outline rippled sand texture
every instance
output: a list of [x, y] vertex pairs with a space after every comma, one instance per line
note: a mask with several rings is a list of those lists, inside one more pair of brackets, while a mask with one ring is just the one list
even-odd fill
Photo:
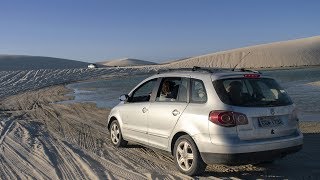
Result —
[[128, 67], [126, 68], [109, 68], [87, 69], [59, 69], [55, 70], [49, 69], [31, 70], [15, 71], [0, 71], [0, 98], [3, 97], [12, 95], [29, 90], [33, 90], [38, 89], [49, 86], [67, 83], [73, 82], [81, 80], [86, 80], [91, 79], [95, 77], [99, 77], [101, 78], [106, 77], [110, 78], [116, 76], [127, 76], [135, 74], [140, 74], [153, 72], [157, 71], [152, 67], [137, 68], [131, 67], [133, 68]]
[[1, 102], [1, 129], [0, 174], [4, 179], [17, 177], [24, 178], [85, 179], [109, 178], [142, 179], [165, 176], [173, 179], [178, 178], [185, 178], [185, 176], [176, 171], [172, 163], [171, 158], [133, 144], [126, 149], [116, 149], [110, 144], [107, 131], [105, 127], [107, 117], [109, 110], [96, 108], [94, 104], [77, 104], [65, 105], [51, 103], [65, 99], [63, 95], [68, 92], [63, 86], [53, 88], [48, 88], [11, 97]]

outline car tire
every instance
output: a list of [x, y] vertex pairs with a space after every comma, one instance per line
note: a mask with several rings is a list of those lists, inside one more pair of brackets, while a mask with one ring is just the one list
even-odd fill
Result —
[[116, 147], [122, 147], [126, 146], [128, 142], [123, 139], [121, 130], [119, 124], [117, 120], [113, 120], [110, 126], [109, 132], [110, 130], [110, 139], [112, 144]]
[[207, 165], [202, 159], [195, 143], [190, 136], [186, 135], [182, 135], [184, 136], [179, 137], [174, 146], [174, 153], [173, 151], [174, 157], [174, 161], [176, 166], [179, 170], [181, 172], [187, 175], [191, 176], [198, 175], [204, 172]]

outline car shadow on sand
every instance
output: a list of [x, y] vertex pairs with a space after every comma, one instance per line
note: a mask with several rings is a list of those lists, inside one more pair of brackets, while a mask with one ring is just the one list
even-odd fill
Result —
[[125, 148], [129, 149], [134, 148], [138, 148], [145, 149], [147, 148], [143, 146], [138, 144], [132, 144], [130, 143], [126, 145]]

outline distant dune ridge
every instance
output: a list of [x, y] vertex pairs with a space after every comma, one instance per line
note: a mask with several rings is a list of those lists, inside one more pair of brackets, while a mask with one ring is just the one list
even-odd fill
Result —
[[[252, 46], [236, 49], [209, 54], [190, 58], [184, 60], [172, 62], [165, 65], [171, 68], [191, 67], [195, 66], [206, 67], [213, 67], [232, 68], [238, 64], [237, 68], [265, 68], [290, 67], [320, 65], [320, 36], [316, 36], [314, 37], [306, 38], [294, 40], [278, 42], [260, 45]], [[241, 62], [240, 60], [244, 57], [245, 57]]]
[[121, 59], [108, 61], [97, 62], [97, 64], [100, 64], [106, 66], [117, 66], [121, 67], [126, 66], [133, 66], [150, 65], [156, 65], [157, 63], [141, 60], [129, 58], [123, 58], [125, 59]]
[[[158, 69], [167, 68], [181, 68], [197, 66], [204, 67], [211, 67], [232, 68], [237, 65], [237, 68], [269, 68], [292, 67], [307, 66], [320, 65], [320, 35], [312, 37], [294, 40], [278, 42], [247, 47], [230, 50], [199, 56], [181, 59], [169, 62], [158, 64], [153, 62], [130, 58], [127, 58], [109, 61], [97, 62], [97, 67], [103, 67], [107, 66], [112, 67], [129, 67], [134, 66], [137, 68], [148, 66]], [[89, 63], [78, 61], [58, 58], [37, 56], [13, 55], [0, 55], [0, 71], [28, 70], [47, 69], [61, 69], [88, 68]]]
[[37, 56], [15, 55], [0, 55], [0, 71], [17, 70], [25, 70], [46, 69], [61, 69], [82, 68], [87, 68], [87, 67], [89, 63], [78, 61], [65, 59], [49, 57]]

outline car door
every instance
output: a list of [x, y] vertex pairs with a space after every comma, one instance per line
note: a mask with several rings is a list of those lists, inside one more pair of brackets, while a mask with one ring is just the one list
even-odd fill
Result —
[[153, 92], [157, 83], [157, 78], [149, 80], [145, 81], [133, 91], [126, 102], [122, 106], [120, 112], [123, 123], [122, 129], [124, 138], [129, 139], [127, 140], [132, 140], [146, 144], [148, 144], [147, 129], [148, 124], [147, 123], [147, 117], [148, 109], [150, 104], [150, 100], [153, 96]]
[[[157, 95], [155, 101], [151, 102], [148, 112], [148, 131], [149, 143], [150, 145], [161, 149], [165, 149], [168, 147], [169, 137], [179, 118], [187, 106], [188, 102], [188, 87], [189, 82], [188, 78], [174, 77], [170, 77], [166, 78], [162, 78]], [[167, 87], [169, 83], [169, 88]]]

